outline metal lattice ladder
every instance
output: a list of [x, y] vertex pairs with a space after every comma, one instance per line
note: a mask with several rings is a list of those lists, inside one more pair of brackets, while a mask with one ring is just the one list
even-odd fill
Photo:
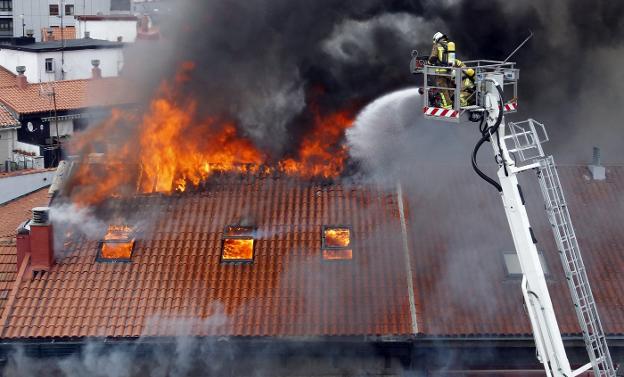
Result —
[[616, 377], [616, 372], [608, 348], [605, 335], [599, 317], [587, 275], [586, 269], [583, 263], [578, 243], [553, 157], [549, 156], [539, 160], [538, 179], [545, 203], [548, 216], [560, 254], [564, 270], [585, 343], [591, 362], [582, 370], [593, 368], [595, 376], [601, 376]]

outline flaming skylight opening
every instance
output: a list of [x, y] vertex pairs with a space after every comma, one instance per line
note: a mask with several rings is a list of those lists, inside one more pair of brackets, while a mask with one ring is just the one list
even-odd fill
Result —
[[97, 260], [103, 262], [130, 262], [132, 258], [132, 254], [134, 247], [135, 240], [132, 237], [132, 228], [124, 225], [109, 225], [107, 232], [100, 244], [99, 254], [98, 255]]
[[222, 245], [221, 262], [253, 262], [255, 241], [254, 236], [254, 228], [245, 226], [233, 225], [226, 227], [224, 232]]
[[352, 238], [352, 231], [350, 227], [346, 226], [324, 226], [322, 230], [322, 256], [324, 260], [349, 260], [353, 259]]

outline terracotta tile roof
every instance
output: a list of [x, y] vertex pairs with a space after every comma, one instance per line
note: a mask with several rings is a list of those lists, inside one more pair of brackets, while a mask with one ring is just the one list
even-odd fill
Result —
[[[371, 335], [398, 335], [411, 333], [408, 297], [405, 293], [406, 274], [396, 193], [369, 188], [304, 182], [281, 178], [223, 177], [200, 192], [169, 196], [151, 195], [113, 204], [135, 213], [141, 209], [157, 209], [149, 217], [155, 217], [153, 224], [144, 228], [145, 236], [137, 238], [131, 263], [96, 263], [97, 241], [78, 241], [66, 248], [70, 254], [47, 273], [22, 281], [3, 335], [10, 338], [107, 336], [112, 337], [135, 337], [141, 335], [174, 335], [181, 330], [200, 335], [274, 336]], [[226, 225], [235, 223], [240, 219], [250, 220], [258, 227], [254, 263], [240, 265], [220, 263], [221, 236]], [[321, 257], [321, 233], [322, 225], [352, 225], [354, 244], [354, 259], [350, 261], [324, 261]]]
[[[412, 232], [418, 245], [413, 260], [415, 283], [421, 304], [422, 332], [434, 336], [496, 336], [531, 335], [531, 329], [524, 309], [519, 280], [507, 277], [501, 252], [514, 250], [503, 209], [495, 191], [477, 177], [472, 175], [467, 167], [461, 172], [412, 205], [415, 209], [412, 219], [413, 228], [421, 232]], [[586, 167], [564, 166], [559, 171], [603, 325], [609, 334], [624, 334], [624, 276], [622, 272], [624, 262], [624, 167], [609, 167], [607, 181], [591, 181]], [[550, 274], [548, 284], [562, 333], [569, 334], [580, 333], [555, 243], [544, 209], [543, 202], [535, 176], [527, 176], [521, 181], [533, 227], [539, 242], [538, 249], [543, 251]], [[423, 167], [421, 171], [424, 176], [437, 174], [435, 169]], [[431, 225], [430, 218], [439, 219]]]
[[8, 297], [16, 278], [17, 269], [15, 237], [17, 228], [20, 223], [31, 216], [31, 209], [38, 206], [42, 206], [48, 204], [47, 188], [45, 188], [0, 206], [0, 316], [1, 316]]
[[5, 105], [1, 104], [0, 105], [0, 129], [3, 128], [13, 127], [20, 126], [20, 123], [13, 114]]
[[[62, 29], [59, 27], [41, 28], [41, 38], [42, 42], [45, 42], [53, 40], [62, 40], [63, 38], [66, 40], [72, 39], [76, 39], [76, 28], [73, 26], [67, 26]], [[52, 38], [48, 38], [48, 30], [52, 30]]]
[[16, 74], [13, 73], [4, 67], [0, 65], [0, 87], [4, 88], [4, 87], [17, 85], [16, 84]]
[[[369, 187], [308, 183], [272, 178], [253, 180], [249, 178], [215, 181], [198, 192], [169, 196], [149, 195], [112, 203], [114, 208], [124, 208], [130, 212], [150, 209], [151, 224], [137, 240], [132, 263], [96, 263], [97, 241], [79, 240], [67, 247], [68, 256], [53, 267], [51, 272], [22, 281], [2, 335], [8, 338], [171, 335], [179, 331], [199, 335], [274, 336], [369, 335], [413, 335], [403, 247], [396, 194]], [[410, 193], [408, 232], [418, 334], [437, 337], [478, 336], [501, 337], [531, 335], [518, 280], [507, 278], [501, 252], [514, 249], [498, 195], [466, 167], [439, 184]], [[564, 167], [559, 169], [604, 327], [609, 334], [624, 334], [624, 276], [621, 272], [624, 265], [624, 167], [609, 167], [607, 182], [590, 181], [585, 167]], [[522, 182], [532, 221], [549, 269], [549, 286], [563, 333], [578, 334], [576, 320], [535, 179]], [[259, 229], [254, 264], [230, 265], [219, 263], [221, 235], [225, 226], [239, 219], [250, 219]], [[331, 262], [321, 260], [321, 226], [329, 224], [354, 226], [354, 260]], [[422, 166], [419, 174], [432, 177], [440, 173], [440, 167]]]
[[20, 89], [17, 85], [7, 86], [0, 91], [0, 100], [18, 113], [23, 114], [46, 112], [54, 111], [53, 100], [45, 93], [51, 93], [53, 87], [56, 94], [58, 111], [71, 110], [77, 110], [86, 108], [105, 107], [134, 103], [137, 99], [137, 93], [128, 81], [121, 77], [110, 78], [56, 81], [49, 83], [28, 84], [25, 89]]

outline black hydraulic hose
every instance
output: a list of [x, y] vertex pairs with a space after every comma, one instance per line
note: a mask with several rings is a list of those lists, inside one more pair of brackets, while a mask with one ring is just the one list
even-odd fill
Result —
[[[502, 192], [502, 188], [500, 184], [480, 170], [477, 163], [477, 155], [480, 148], [486, 141], [490, 141], [492, 135], [498, 132], [499, 127], [502, 122], [504, 113], [503, 102], [503, 95], [502, 90], [499, 85], [494, 81], [489, 79], [486, 81], [490, 81], [495, 84], [499, 94], [499, 113], [498, 118], [494, 126], [488, 127], [484, 129], [480, 128], [486, 115], [484, 115], [479, 128], [482, 133], [482, 138], [478, 141], [473, 150], [471, 162], [474, 171], [484, 180], [496, 188], [498, 192]], [[503, 160], [503, 165], [505, 169], [505, 173], [507, 176], [507, 168]], [[499, 145], [499, 150], [501, 150], [500, 139], [497, 137]]]
[[472, 153], [472, 157], [471, 161], [473, 169], [480, 177], [493, 186], [499, 191], [497, 192], [502, 192], [502, 188], [500, 184], [491, 178], [480, 170], [476, 161], [478, 152], [480, 148], [485, 142], [489, 140], [490, 136], [489, 134], [485, 133], [475, 146]]

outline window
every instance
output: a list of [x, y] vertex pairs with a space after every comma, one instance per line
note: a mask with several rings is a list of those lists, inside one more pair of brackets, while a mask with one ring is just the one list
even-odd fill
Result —
[[0, 33], [5, 34], [12, 34], [13, 30], [13, 19], [3, 18], [1, 19], [0, 20]]
[[53, 73], [54, 71], [54, 59], [52, 58], [46, 58], [45, 61], [45, 72], [49, 73]]
[[352, 242], [352, 232], [350, 227], [344, 226], [324, 226], [322, 230], [322, 255], [324, 260], [351, 260], [353, 257]]
[[225, 227], [224, 236], [223, 234], [221, 260], [223, 262], [253, 262], [255, 241], [254, 236], [255, 231], [253, 227], [234, 225]]
[[108, 229], [103, 241], [100, 242], [100, 248], [97, 260], [101, 262], [130, 262], [131, 260], [133, 250], [135, 241], [132, 237], [132, 230], [130, 227], [123, 225], [109, 225]]
[[65, 7], [65, 15], [68, 16], [74, 15], [74, 5], [72, 4], [66, 4]]
[[[506, 272], [509, 277], [514, 278], [518, 278], [522, 277], [522, 272], [518, 256], [515, 251], [505, 251], [503, 254]], [[542, 251], [538, 251], [538, 254], [542, 268], [545, 274], [548, 275], [549, 273], [548, 267]]]
[[52, 16], [58, 16], [59, 14], [59, 5], [57, 4], [49, 4], [49, 15]]
[[2, 11], [7, 12], [12, 11], [12, 0], [0, 0], [0, 11]]

